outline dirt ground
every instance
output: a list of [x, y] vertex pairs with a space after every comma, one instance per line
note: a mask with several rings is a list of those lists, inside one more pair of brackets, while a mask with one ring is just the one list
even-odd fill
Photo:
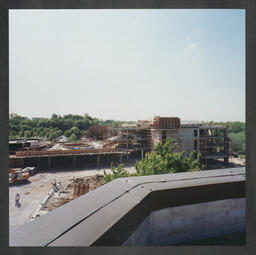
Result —
[[229, 157], [229, 164], [232, 166], [230, 167], [235, 166], [233, 167], [241, 166], [245, 166], [246, 164], [246, 163], [245, 159], [232, 157]]
[[[30, 177], [30, 182], [26, 184], [21, 184], [14, 186], [9, 186], [9, 221], [10, 231], [16, 227], [24, 224], [30, 220], [30, 217], [35, 211], [42, 201], [52, 189], [52, 182], [54, 178], [58, 182], [65, 183], [72, 178], [81, 178], [98, 175], [102, 175], [104, 174], [103, 170], [99, 170], [91, 169], [93, 170], [88, 170], [68, 171], [70, 170], [62, 171], [39, 172], [35, 175]], [[21, 206], [19, 208], [15, 207], [15, 196], [17, 192], [20, 194], [20, 202]], [[130, 172], [135, 172], [135, 167], [125, 167]], [[111, 170], [109, 169], [105, 169], [108, 174]]]
[[[246, 164], [245, 159], [232, 157], [229, 157], [229, 163], [228, 167], [230, 168], [237, 167], [245, 167]], [[212, 160], [208, 162], [208, 165], [207, 170], [219, 169], [223, 169], [227, 167], [223, 164], [223, 160]]]
[[61, 186], [54, 192], [52, 194], [46, 202], [42, 207], [39, 214], [42, 213], [44, 214], [61, 206], [71, 201], [76, 198], [89, 192], [107, 183], [105, 181], [103, 176], [99, 175], [93, 175], [95, 176], [88, 177], [71, 178], [66, 182], [61, 184]]

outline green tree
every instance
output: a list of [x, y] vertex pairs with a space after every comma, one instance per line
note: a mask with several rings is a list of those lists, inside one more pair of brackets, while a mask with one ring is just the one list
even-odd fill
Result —
[[231, 151], [232, 153], [236, 153], [240, 155], [245, 155], [245, 134], [244, 132], [240, 132], [238, 133], [230, 133], [229, 136], [231, 140]]
[[37, 125], [36, 121], [34, 121], [30, 119], [27, 119], [23, 120], [20, 124], [20, 125], [27, 126], [31, 128], [33, 128], [37, 126]]
[[237, 133], [244, 132], [245, 130], [245, 123], [239, 122], [232, 122], [228, 124], [229, 128], [229, 132], [233, 133]]
[[14, 126], [18, 126], [21, 122], [25, 120], [25, 118], [14, 113], [11, 113], [9, 116], [9, 124]]
[[10, 128], [9, 133], [9, 139], [15, 139], [19, 138], [19, 137], [16, 131], [15, 130], [11, 130]]
[[121, 178], [133, 176], [137, 175], [135, 174], [131, 174], [126, 170], [124, 168], [124, 164], [120, 164], [119, 166], [115, 167], [114, 167], [112, 162], [111, 161], [111, 166], [112, 174], [107, 174], [105, 170], [104, 171], [104, 178], [106, 182], [109, 182], [117, 178]]
[[74, 132], [69, 138], [69, 141], [72, 142], [79, 140], [78, 139], [76, 135], [75, 134]]
[[38, 128], [33, 128], [32, 132], [32, 136], [35, 137], [40, 135], [40, 129]]
[[31, 136], [31, 131], [29, 130], [25, 130], [24, 133], [24, 137], [26, 138], [30, 138]]
[[80, 130], [84, 130], [84, 122], [81, 120], [77, 120], [77, 122], [76, 120], [74, 124], [75, 126], [76, 127]]
[[70, 119], [64, 119], [63, 124], [63, 131], [66, 131], [72, 128], [73, 124], [72, 120]]
[[74, 134], [73, 138], [75, 136], [77, 141], [78, 139], [79, 141], [81, 134], [80, 130], [76, 127], [72, 127], [72, 128], [68, 130], [63, 134], [67, 137], [70, 137]]
[[32, 127], [26, 124], [21, 124], [18, 126], [20, 131], [21, 130], [24, 132], [28, 130], [31, 131], [32, 129]]
[[133, 174], [128, 173], [123, 167], [125, 165], [121, 164], [117, 167], [113, 167], [112, 163], [111, 165], [112, 174], [107, 174], [104, 170], [104, 179], [108, 182], [118, 178], [133, 176], [135, 176], [165, 174], [181, 172], [194, 171], [204, 170], [206, 166], [200, 163], [200, 154], [196, 155], [194, 151], [190, 153], [189, 157], [185, 157], [184, 154], [186, 152], [175, 152], [177, 145], [173, 138], [168, 138], [165, 144], [159, 143], [156, 146], [156, 150], [150, 153], [146, 153], [145, 158], [137, 162], [135, 166], [137, 173]]
[[58, 137], [62, 135], [62, 131], [60, 129], [56, 128], [52, 129], [51, 128], [49, 134], [48, 139], [51, 140], [56, 141]]
[[54, 113], [53, 113], [51, 117], [51, 119], [57, 119], [58, 117], [58, 115]]
[[85, 112], [84, 117], [89, 120], [93, 120], [93, 119], [87, 112], [86, 114]]
[[81, 120], [83, 119], [83, 116], [77, 115], [72, 115], [71, 119], [74, 121]]
[[146, 153], [145, 158], [140, 161], [136, 163], [135, 167], [139, 175], [148, 175], [163, 174], [180, 172], [193, 171], [197, 171], [205, 168], [205, 166], [200, 164], [200, 154], [196, 155], [195, 151], [191, 152], [189, 157], [185, 157], [184, 154], [186, 152], [175, 152], [177, 145], [173, 138], [168, 138], [165, 144], [159, 143], [156, 146], [156, 150], [150, 153]]
[[15, 130], [11, 130], [9, 131], [10, 135], [11, 136], [17, 136], [17, 132]]
[[22, 130], [21, 129], [18, 133], [18, 135], [20, 138], [24, 137], [24, 131]]
[[44, 128], [43, 131], [40, 132], [40, 136], [43, 137], [44, 137], [48, 138], [50, 134], [50, 129], [48, 128]]
[[66, 119], [71, 119], [72, 118], [72, 114], [66, 114], [68, 115], [64, 115], [63, 118]]
[[48, 125], [48, 119], [44, 118], [41, 118], [37, 123], [38, 127], [46, 128]]

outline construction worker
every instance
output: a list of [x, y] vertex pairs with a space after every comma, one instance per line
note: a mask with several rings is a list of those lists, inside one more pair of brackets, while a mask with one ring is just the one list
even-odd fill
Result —
[[16, 207], [20, 207], [20, 202], [19, 204], [20, 196], [18, 192], [15, 197], [15, 205]]
[[54, 179], [52, 183], [54, 191], [57, 192], [58, 190], [56, 180]]

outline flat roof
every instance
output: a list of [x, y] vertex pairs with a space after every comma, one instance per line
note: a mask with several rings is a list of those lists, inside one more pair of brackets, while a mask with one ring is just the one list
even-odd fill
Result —
[[17, 139], [19, 140], [9, 140], [9, 144], [20, 144], [29, 142], [38, 141], [40, 140], [38, 139], [26, 139], [28, 140], [19, 139], [21, 140]]
[[38, 218], [17, 228], [10, 236], [10, 246], [80, 246], [103, 245], [107, 243], [119, 245], [133, 230], [146, 215], [152, 211], [170, 206], [174, 206], [187, 204], [226, 199], [245, 196], [245, 167], [235, 168], [168, 174], [122, 178], [116, 179]]

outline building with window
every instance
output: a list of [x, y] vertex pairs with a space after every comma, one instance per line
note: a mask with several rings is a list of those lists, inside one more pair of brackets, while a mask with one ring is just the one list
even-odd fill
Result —
[[185, 155], [188, 156], [192, 151], [201, 152], [201, 161], [207, 164], [208, 160], [215, 159], [221, 159], [228, 166], [228, 156], [229, 140], [227, 136], [227, 126], [206, 126], [202, 124], [181, 124], [179, 117], [165, 117], [155, 116], [152, 122], [148, 121], [144, 122], [140, 120], [136, 127], [128, 127], [108, 128], [108, 137], [110, 137], [114, 134], [119, 136], [122, 141], [122, 146], [118, 146], [123, 149], [151, 151], [155, 149], [156, 144], [160, 142], [163, 143], [170, 137], [175, 139], [175, 141], [178, 145], [176, 151], [185, 151]]

